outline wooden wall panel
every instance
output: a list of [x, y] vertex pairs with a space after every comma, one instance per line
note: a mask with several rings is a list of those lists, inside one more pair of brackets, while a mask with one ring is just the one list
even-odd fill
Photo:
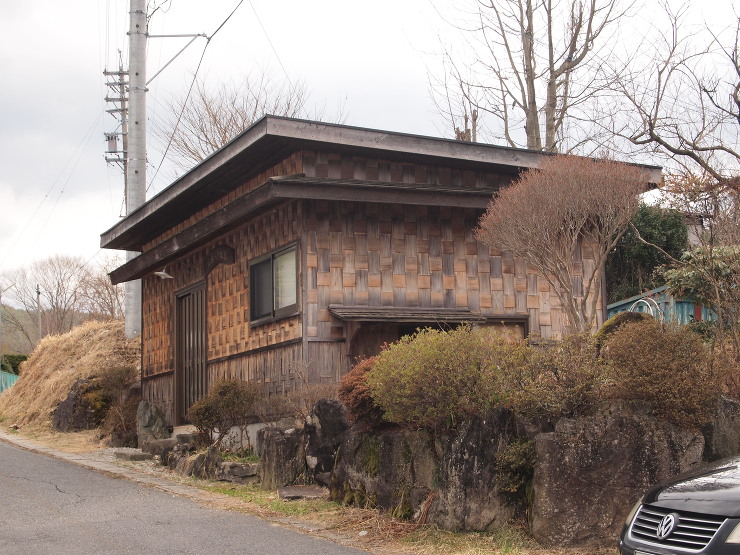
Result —
[[237, 379], [254, 382], [262, 385], [264, 394], [273, 395], [281, 394], [301, 388], [308, 384], [309, 380], [307, 368], [303, 361], [303, 348], [301, 342], [292, 342], [290, 344], [246, 354], [224, 360], [209, 363], [208, 367], [209, 385], [224, 379]]
[[[548, 282], [522, 260], [508, 253], [487, 248], [476, 240], [473, 231], [482, 211], [436, 207], [315, 202], [309, 201], [306, 208], [305, 238], [307, 283], [306, 298], [307, 327], [306, 336], [311, 339], [336, 339], [342, 323], [330, 314], [328, 305], [419, 307], [467, 309], [488, 316], [529, 316], [531, 332], [548, 338], [561, 336], [565, 331], [558, 301]], [[583, 268], [593, 267], [589, 249], [582, 249], [574, 266], [573, 282], [581, 283]]]
[[174, 384], [174, 375], [171, 373], [142, 381], [142, 398], [148, 401], [150, 405], [157, 406], [164, 414], [167, 421], [170, 425], [175, 425]]
[[[167, 281], [151, 275], [143, 279], [143, 360], [142, 375], [146, 377], [175, 369], [175, 295], [179, 291], [206, 278], [208, 344], [207, 359], [214, 360], [302, 337], [302, 324], [300, 315], [252, 328], [249, 324], [249, 261], [297, 239], [299, 235], [300, 217], [300, 203], [286, 202], [268, 213], [253, 219], [231, 232], [167, 266], [167, 271], [175, 278]], [[205, 276], [207, 255], [217, 247], [229, 246], [235, 250], [235, 264], [220, 264]]]

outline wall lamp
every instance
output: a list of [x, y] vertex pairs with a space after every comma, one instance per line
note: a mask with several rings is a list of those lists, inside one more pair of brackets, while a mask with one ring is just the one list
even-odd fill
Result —
[[166, 271], [166, 264], [161, 271], [157, 271], [153, 272], [153, 274], [161, 279], [174, 279], [174, 277]]

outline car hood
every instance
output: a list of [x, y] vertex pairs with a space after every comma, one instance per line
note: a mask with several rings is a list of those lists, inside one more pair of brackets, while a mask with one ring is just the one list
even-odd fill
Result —
[[645, 496], [644, 502], [669, 509], [719, 515], [727, 517], [740, 517], [740, 457], [732, 457], [691, 472], [673, 477], [651, 488]]

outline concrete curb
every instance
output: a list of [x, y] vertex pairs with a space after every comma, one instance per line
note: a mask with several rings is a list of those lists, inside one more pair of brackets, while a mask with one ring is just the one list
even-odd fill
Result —
[[107, 462], [95, 460], [85, 454], [69, 453], [57, 450], [41, 444], [29, 439], [17, 436], [0, 431], [0, 441], [7, 443], [28, 451], [34, 452], [69, 462], [73, 464], [116, 477], [139, 483], [165, 491], [172, 494], [200, 501], [212, 500], [220, 496], [200, 489], [196, 487], [178, 483], [167, 479], [149, 475], [134, 469]]

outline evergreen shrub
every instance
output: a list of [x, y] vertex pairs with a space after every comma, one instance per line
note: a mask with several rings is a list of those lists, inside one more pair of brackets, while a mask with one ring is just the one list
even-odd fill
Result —
[[378, 355], [373, 367], [367, 375], [367, 383], [373, 397], [388, 421], [409, 426], [440, 430], [455, 428], [458, 422], [485, 413], [496, 405], [500, 398], [500, 391], [495, 389], [496, 382], [492, 379], [498, 362], [514, 357], [522, 346], [516, 342], [500, 338], [490, 329], [473, 329], [467, 324], [453, 330], [443, 331], [427, 328], [388, 346]]
[[553, 421], [563, 417], [575, 417], [589, 414], [600, 398], [600, 390], [604, 378], [597, 352], [596, 342], [589, 334], [567, 336], [561, 341], [540, 345], [519, 347], [517, 357], [497, 366], [493, 378], [502, 394], [502, 405], [527, 419]]

